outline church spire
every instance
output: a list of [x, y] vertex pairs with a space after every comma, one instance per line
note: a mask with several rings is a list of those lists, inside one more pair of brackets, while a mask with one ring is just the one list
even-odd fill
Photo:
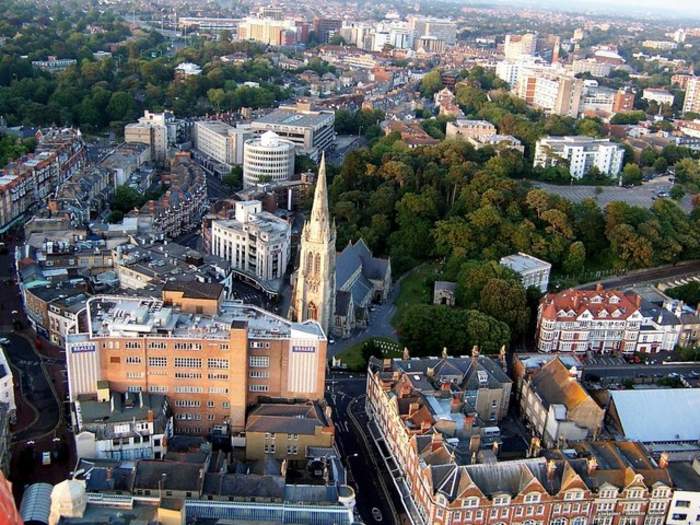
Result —
[[310, 221], [312, 228], [315, 227], [327, 228], [329, 221], [328, 196], [326, 174], [325, 152], [323, 151], [319, 168], [311, 214]]

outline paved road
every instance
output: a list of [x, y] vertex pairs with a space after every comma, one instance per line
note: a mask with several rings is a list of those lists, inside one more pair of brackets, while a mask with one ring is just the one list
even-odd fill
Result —
[[675, 280], [700, 275], [700, 260], [695, 260], [691, 261], [687, 261], [676, 264], [643, 270], [637, 270], [620, 277], [614, 277], [606, 280], [598, 281], [581, 285], [577, 288], [584, 289], [593, 289], [597, 282], [602, 282], [606, 288], [617, 288], [649, 283], [655, 283]]
[[[598, 203], [600, 207], [604, 207], [609, 203], [615, 201], [622, 201], [635, 206], [650, 208], [654, 202], [654, 197], [661, 191], [669, 191], [673, 184], [666, 181], [654, 181], [632, 188], [626, 188], [614, 186], [601, 186], [602, 193], [596, 194], [596, 186], [570, 185], [572, 186], [550, 184], [538, 181], [530, 181], [535, 186], [544, 189], [550, 193], [558, 195], [574, 202], [580, 202], [588, 198], [594, 198]], [[687, 212], [692, 210], [691, 196], [686, 195], [680, 202], [681, 207]]]
[[[336, 427], [336, 442], [348, 468], [349, 479], [356, 490], [357, 509], [365, 523], [370, 524], [374, 523], [389, 524], [395, 523], [392, 514], [391, 506], [387, 499], [395, 497], [391, 492], [394, 486], [385, 485], [390, 492], [388, 498], [378, 478], [382, 474], [377, 472], [369, 455], [374, 452], [366, 449], [365, 443], [357, 433], [356, 429], [348, 414], [348, 409], [353, 401], [364, 394], [366, 378], [364, 375], [338, 373], [328, 376], [327, 381], [327, 392], [326, 396], [333, 409], [333, 416]], [[381, 522], [377, 521], [372, 514], [372, 508], [377, 508], [381, 514]], [[362, 410], [362, 402], [358, 410]]]
[[24, 338], [15, 334], [5, 334], [11, 343], [4, 346], [14, 370], [18, 375], [13, 380], [21, 382], [21, 391], [24, 398], [34, 409], [37, 417], [33, 424], [13, 435], [13, 441], [22, 441], [31, 440], [52, 432], [59, 422], [59, 416], [60, 412], [58, 402], [48, 382], [42, 366], [40, 357], [36, 354], [28, 341]]

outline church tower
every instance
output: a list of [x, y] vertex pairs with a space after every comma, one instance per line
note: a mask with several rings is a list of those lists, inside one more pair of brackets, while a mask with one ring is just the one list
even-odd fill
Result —
[[319, 322], [328, 337], [333, 321], [335, 297], [336, 247], [336, 227], [329, 215], [326, 174], [325, 155], [323, 155], [320, 164], [311, 214], [304, 225], [301, 237], [301, 254], [294, 291], [294, 319], [299, 322], [311, 319]]

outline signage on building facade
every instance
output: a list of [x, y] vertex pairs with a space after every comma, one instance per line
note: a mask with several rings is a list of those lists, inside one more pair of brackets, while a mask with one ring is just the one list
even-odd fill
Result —
[[316, 349], [314, 346], [293, 346], [292, 348], [292, 352], [305, 353], [314, 353]]
[[71, 349], [71, 353], [96, 352], [96, 347], [95, 343], [80, 343], [72, 346]]

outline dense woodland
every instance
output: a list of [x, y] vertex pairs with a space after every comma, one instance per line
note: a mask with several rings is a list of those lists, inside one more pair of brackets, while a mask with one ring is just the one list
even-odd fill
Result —
[[[120, 133], [124, 123], [135, 120], [146, 109], [154, 111], [171, 108], [180, 117], [244, 108], [269, 107], [288, 96], [288, 92], [281, 84], [282, 72], [261, 56], [264, 48], [247, 42], [232, 43], [224, 39], [218, 42], [204, 42], [193, 39], [191, 46], [174, 53], [156, 32], [131, 34], [126, 25], [113, 15], [56, 6], [37, 15], [35, 8], [21, 2], [4, 2], [4, 11], [0, 26], [0, 35], [9, 38], [0, 49], [0, 115], [4, 115], [10, 125], [75, 125], [87, 132], [104, 130], [109, 127]], [[61, 73], [52, 74], [33, 69], [31, 60], [44, 60], [49, 56], [77, 59], [79, 64]], [[204, 67], [203, 75], [174, 81], [174, 67], [182, 61], [196, 62]], [[246, 53], [252, 59], [240, 65], [211, 62], [215, 57], [236, 52]], [[91, 54], [96, 51], [108, 49], [110, 43], [118, 45], [111, 59], [96, 61]], [[260, 88], [242, 85], [247, 81], [260, 83]]]

